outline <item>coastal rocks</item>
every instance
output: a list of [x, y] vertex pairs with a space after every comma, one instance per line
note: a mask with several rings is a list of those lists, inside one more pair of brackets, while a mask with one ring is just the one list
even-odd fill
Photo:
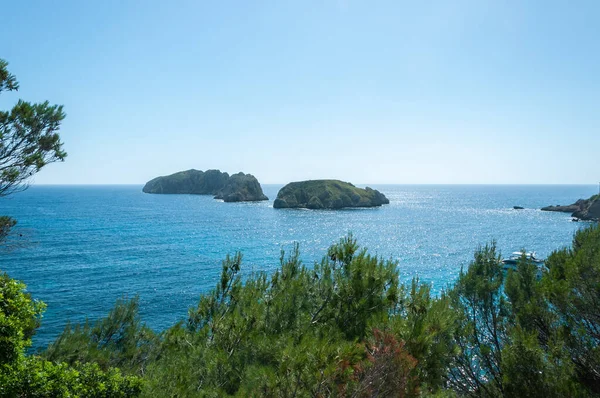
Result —
[[600, 220], [600, 198], [596, 198], [596, 200], [590, 202], [588, 206], [580, 210], [573, 213], [572, 216], [580, 219], [581, 220]]
[[227, 202], [254, 201], [269, 200], [263, 193], [261, 186], [256, 178], [249, 174], [240, 173], [231, 175], [223, 188], [216, 194], [215, 199], [221, 199]]
[[571, 213], [582, 210], [582, 209], [587, 201], [583, 199], [579, 200], [573, 204], [569, 205], [563, 205], [549, 206], [541, 208], [542, 211], [546, 211], [561, 212]]
[[572, 216], [580, 220], [596, 220], [600, 219], [600, 195], [595, 195], [588, 199], [580, 199], [570, 205], [562, 206], [560, 205], [543, 207], [541, 210], [546, 211], [562, 212], [571, 213]]
[[364, 189], [356, 187], [349, 183], [336, 180], [310, 180], [305, 181], [289, 183], [279, 191], [273, 205], [274, 208], [297, 208], [320, 209], [337, 209], [353, 207], [374, 207], [389, 203], [389, 200], [383, 194], [378, 191], [368, 187]]
[[525, 207], [517, 206], [513, 206], [513, 209], [516, 210], [523, 210], [524, 208]]
[[142, 192], [157, 194], [183, 194], [214, 195], [216, 199], [221, 199], [227, 202], [254, 201], [269, 200], [264, 194], [258, 180], [250, 174], [239, 173], [229, 176], [228, 173], [217, 170], [208, 170], [205, 172], [198, 170], [192, 169], [190, 170], [178, 172], [171, 175], [154, 178], [145, 184]]

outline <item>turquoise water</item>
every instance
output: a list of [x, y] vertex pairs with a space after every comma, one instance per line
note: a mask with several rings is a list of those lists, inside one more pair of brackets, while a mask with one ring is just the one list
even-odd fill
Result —
[[[41, 328], [33, 340], [36, 347], [44, 346], [61, 332], [67, 320], [76, 322], [105, 315], [118, 297], [140, 295], [142, 317], [156, 330], [161, 330], [184, 318], [189, 307], [197, 302], [199, 295], [216, 285], [224, 255], [240, 250], [244, 253], [244, 271], [261, 270], [271, 271], [277, 267], [281, 248], [290, 250], [294, 242], [299, 242], [303, 260], [309, 264], [321, 258], [328, 246], [351, 230], [361, 244], [380, 256], [399, 260], [400, 274], [407, 280], [416, 275], [438, 290], [452, 282], [462, 267], [468, 264], [476, 247], [494, 239], [505, 254], [525, 248], [546, 257], [553, 249], [568, 245], [575, 230], [584, 223], [572, 223], [568, 214], [542, 212], [536, 209], [546, 205], [571, 203], [579, 198], [586, 198], [597, 192], [597, 186], [429, 186], [373, 185], [390, 199], [390, 204], [381, 208], [328, 211], [273, 209], [272, 202], [280, 186], [268, 185], [263, 188], [272, 201], [256, 203], [223, 203], [208, 196], [143, 194], [140, 186], [34, 186], [24, 192], [0, 200], [0, 213], [12, 216], [20, 220], [15, 235], [0, 255], [0, 269], [27, 283], [29, 291], [48, 305]], [[526, 210], [512, 210], [513, 205], [525, 206]]]

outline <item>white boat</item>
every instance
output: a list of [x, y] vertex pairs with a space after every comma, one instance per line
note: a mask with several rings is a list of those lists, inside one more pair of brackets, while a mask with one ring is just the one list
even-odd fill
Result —
[[508, 259], [503, 259], [501, 262], [504, 271], [512, 270], [516, 271], [518, 263], [524, 259], [527, 262], [533, 263], [537, 266], [538, 272], [538, 277], [540, 277], [544, 269], [544, 264], [545, 260], [537, 258], [535, 252], [513, 252]]
[[524, 257], [525, 260], [528, 261], [535, 263], [544, 263], [544, 260], [540, 259], [537, 258], [535, 252], [513, 252], [509, 258], [507, 259], [503, 259], [502, 262], [504, 264], [516, 264]]

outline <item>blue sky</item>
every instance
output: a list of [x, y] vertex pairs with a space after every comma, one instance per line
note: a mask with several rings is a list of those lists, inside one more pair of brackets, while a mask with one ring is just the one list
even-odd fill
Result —
[[60, 132], [69, 155], [64, 163], [51, 165], [37, 175], [34, 183], [142, 183], [156, 176], [191, 168], [251, 172], [263, 183], [284, 183], [301, 179], [334, 178], [361, 183], [596, 183], [600, 178], [600, 1], [504, 1], [468, 0], [411, 2], [334, 0], [306, 1], [78, 1], [6, 1], [2, 6], [3, 21], [0, 27], [0, 58], [6, 59], [21, 85], [21, 91], [0, 96], [0, 108], [5, 109], [20, 99], [64, 104], [67, 117]]

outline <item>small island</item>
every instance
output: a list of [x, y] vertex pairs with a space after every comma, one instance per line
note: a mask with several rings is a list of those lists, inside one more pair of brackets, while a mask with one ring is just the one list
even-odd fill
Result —
[[335, 209], [365, 207], [375, 207], [390, 203], [383, 193], [368, 187], [364, 189], [355, 187], [353, 184], [336, 180], [308, 180], [310, 181], [293, 182], [286, 185], [279, 191], [273, 205], [274, 208], [296, 208], [319, 209]]
[[588, 199], [580, 199], [570, 205], [562, 206], [560, 205], [543, 207], [541, 210], [546, 211], [562, 212], [571, 213], [572, 217], [580, 220], [589, 221], [596, 221], [600, 220], [600, 194], [592, 196]]
[[217, 170], [208, 170], [205, 172], [199, 170], [191, 169], [192, 170], [182, 171], [166, 176], [157, 177], [147, 182], [143, 189], [143, 193], [162, 194], [182, 194], [213, 195], [215, 199], [221, 199], [226, 202], [256, 201], [269, 200], [264, 194], [260, 184], [256, 178], [250, 174], [245, 174], [241, 172], [230, 176], [228, 173]]

